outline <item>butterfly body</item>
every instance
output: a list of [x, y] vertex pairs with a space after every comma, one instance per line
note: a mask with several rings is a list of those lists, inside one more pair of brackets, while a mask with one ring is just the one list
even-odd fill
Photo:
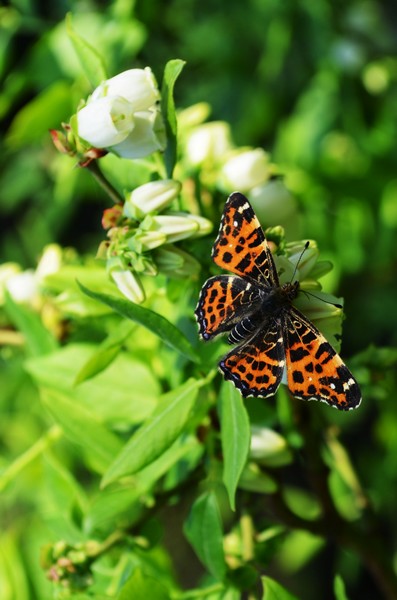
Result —
[[291, 304], [299, 292], [299, 281], [292, 282], [280, 285], [273, 258], [262, 229], [248, 200], [241, 193], [234, 193], [227, 200], [221, 221], [219, 233], [213, 247], [212, 257], [215, 263], [234, 274], [211, 277], [203, 286], [195, 313], [198, 321], [200, 334], [205, 341], [221, 333], [228, 333], [229, 344], [238, 344], [219, 362], [219, 367], [225, 378], [232, 381], [244, 397], [249, 396], [267, 397], [276, 394], [286, 367], [288, 388], [295, 397], [306, 400], [317, 399], [343, 410], [354, 408], [360, 403], [361, 397], [358, 385], [349, 371], [333, 348], [311, 322]]

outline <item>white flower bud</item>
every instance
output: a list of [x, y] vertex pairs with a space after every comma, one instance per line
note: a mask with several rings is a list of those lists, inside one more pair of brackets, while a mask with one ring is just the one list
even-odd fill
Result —
[[186, 152], [189, 163], [193, 165], [200, 165], [205, 162], [215, 162], [225, 155], [231, 149], [231, 139], [230, 128], [228, 124], [224, 122], [211, 122], [198, 127], [192, 132], [188, 138], [186, 146]]
[[[213, 223], [209, 220], [201, 216], [192, 214], [187, 215], [191, 221], [192, 220], [196, 222], [198, 226], [198, 228], [193, 237], [197, 237], [206, 235], [212, 231], [213, 227]], [[184, 213], [179, 213], [182, 214]]]
[[281, 466], [290, 463], [292, 460], [292, 455], [287, 445], [286, 439], [270, 428], [254, 426], [251, 429], [251, 437], [250, 458], [268, 466]]
[[252, 150], [244, 151], [230, 158], [224, 165], [222, 169], [223, 181], [223, 185], [230, 189], [235, 189], [242, 192], [246, 192], [268, 180], [270, 174], [269, 169], [268, 155], [263, 149], [259, 148]]
[[124, 205], [123, 212], [125, 216], [132, 218], [141, 218], [145, 215], [151, 212], [159, 212], [168, 207], [178, 195], [181, 189], [181, 185], [178, 181], [167, 179], [165, 180], [155, 181], [142, 185], [131, 192]]
[[190, 215], [176, 214], [178, 215], [167, 215], [147, 216], [141, 224], [141, 229], [144, 231], [155, 231], [165, 235], [168, 243], [175, 242], [190, 237], [199, 230], [199, 224], [193, 219], [189, 219]]
[[130, 271], [121, 267], [115, 267], [110, 269], [110, 274], [120, 292], [129, 300], [135, 303], [142, 303], [146, 297], [141, 283], [137, 275]]

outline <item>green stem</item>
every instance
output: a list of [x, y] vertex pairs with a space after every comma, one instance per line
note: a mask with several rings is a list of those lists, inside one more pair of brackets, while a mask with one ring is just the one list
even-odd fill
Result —
[[10, 464], [9, 467], [4, 470], [0, 477], [0, 493], [4, 490], [11, 481], [15, 479], [20, 472], [32, 462], [56, 441], [62, 436], [62, 430], [59, 426], [55, 425], [49, 430], [27, 450]]
[[116, 204], [123, 204], [124, 200], [123, 198], [104, 176], [97, 163], [97, 161], [93, 160], [86, 167], [91, 173], [96, 180], [113, 201]]

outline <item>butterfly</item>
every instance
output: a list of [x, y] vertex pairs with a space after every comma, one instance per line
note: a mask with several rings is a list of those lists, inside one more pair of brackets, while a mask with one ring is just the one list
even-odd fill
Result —
[[343, 411], [358, 407], [362, 399], [358, 384], [340, 357], [321, 333], [292, 303], [299, 293], [299, 281], [280, 284], [273, 257], [260, 224], [247, 198], [239, 192], [231, 194], [226, 202], [218, 235], [213, 246], [212, 257], [215, 263], [234, 275], [223, 274], [211, 277], [203, 285], [195, 312], [201, 338], [206, 341], [219, 334], [228, 332], [228, 343], [237, 344], [218, 364], [226, 380], [231, 380], [243, 397], [252, 396], [265, 398], [276, 394], [286, 368], [288, 389], [294, 397], [304, 400], [320, 400]]

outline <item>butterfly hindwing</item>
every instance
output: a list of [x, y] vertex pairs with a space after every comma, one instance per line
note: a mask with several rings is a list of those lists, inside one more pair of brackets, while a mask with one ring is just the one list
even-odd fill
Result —
[[244, 397], [250, 396], [267, 397], [275, 394], [280, 384], [283, 374], [285, 364], [283, 342], [280, 323], [272, 318], [267, 325], [247, 341], [227, 354], [220, 362], [219, 366], [224, 375], [225, 379], [231, 380]]
[[225, 205], [218, 236], [213, 247], [212, 256], [215, 263], [219, 266], [238, 275], [251, 278], [266, 286], [278, 286], [278, 278], [273, 259], [264, 234], [259, 222], [249, 202], [242, 194], [236, 192], [230, 195]]
[[353, 376], [340, 357], [325, 338], [309, 320], [295, 308], [291, 307], [285, 315], [283, 326], [287, 370], [288, 388], [294, 397], [304, 400], [316, 399], [342, 410], [349, 410], [355, 408], [360, 404], [361, 398], [359, 387]]

